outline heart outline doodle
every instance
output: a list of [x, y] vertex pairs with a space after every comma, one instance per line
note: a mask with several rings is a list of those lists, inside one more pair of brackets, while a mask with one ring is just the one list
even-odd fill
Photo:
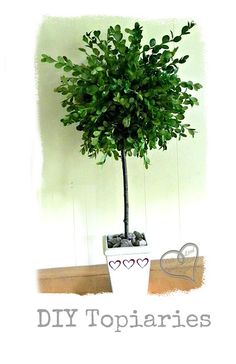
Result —
[[[164, 272], [169, 275], [173, 277], [181, 278], [190, 280], [194, 282], [195, 282], [195, 270], [199, 252], [198, 246], [194, 243], [186, 243], [179, 249], [181, 250], [170, 250], [166, 252], [161, 256], [160, 261], [160, 267], [162, 270]], [[183, 253], [182, 253], [187, 246], [192, 247], [194, 247], [196, 250], [196, 254], [192, 268], [192, 277], [188, 276], [189, 275], [171, 273], [167, 271], [163, 265], [163, 263], [164, 257], [171, 253], [177, 254], [177, 259], [179, 264], [183, 265], [186, 258]], [[182, 259], [182, 263], [181, 261]]]
[[[139, 266], [143, 269], [145, 267], [146, 267], [149, 262], [149, 260], [150, 259], [146, 258], [141, 259], [143, 258], [138, 258], [136, 261]], [[142, 264], [143, 263], [145, 264]]]
[[[123, 261], [123, 265], [128, 269], [130, 269], [134, 266], [135, 262], [135, 261], [132, 257], [131, 259], [127, 260], [129, 259], [124, 259]], [[130, 263], [130, 267], [129, 265]]]
[[[114, 271], [118, 269], [120, 267], [121, 263], [121, 261], [119, 260], [115, 260], [117, 261], [109, 261], [109, 264], [110, 268], [114, 270]], [[115, 267], [115, 264], [118, 263], [118, 266]]]

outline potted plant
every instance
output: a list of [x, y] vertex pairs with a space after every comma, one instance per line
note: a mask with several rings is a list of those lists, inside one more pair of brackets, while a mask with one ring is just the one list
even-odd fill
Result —
[[[164, 35], [158, 43], [155, 38], [150, 39], [149, 43], [142, 45], [142, 27], [137, 21], [132, 29], [125, 29], [125, 33], [122, 32], [120, 25], [110, 26], [104, 40], [100, 30], [88, 32], [83, 36], [84, 47], [78, 50], [86, 54], [86, 63], [76, 64], [65, 56], [59, 56], [55, 59], [43, 53], [41, 61], [54, 64], [56, 68], [64, 70], [60, 80], [60, 84], [54, 91], [63, 94], [62, 106], [66, 109], [66, 115], [60, 120], [65, 126], [75, 122], [77, 131], [82, 133], [81, 153], [93, 158], [101, 157], [97, 164], [101, 165], [105, 163], [108, 156], [122, 162], [124, 199], [124, 233], [108, 235], [106, 239], [106, 255], [112, 283], [113, 292], [117, 292], [117, 283], [122, 292], [131, 291], [135, 293], [137, 286], [140, 290], [142, 277], [144, 285], [143, 291], [147, 292], [148, 280], [150, 267], [149, 250], [144, 234], [137, 231], [130, 233], [129, 228], [129, 212], [128, 189], [127, 156], [139, 157], [143, 159], [145, 168], [149, 166], [148, 150], [158, 148], [166, 151], [168, 142], [173, 138], [181, 139], [190, 135], [194, 138], [195, 130], [185, 120], [185, 113], [189, 106], [198, 105], [198, 99], [193, 96], [191, 91], [198, 91], [202, 86], [191, 81], [183, 81], [179, 76], [178, 71], [181, 64], [185, 63], [189, 56], [176, 57], [177, 45], [196, 23], [188, 22], [176, 37], [171, 30], [169, 35]], [[124, 285], [123, 279], [128, 282], [129, 286]], [[134, 275], [136, 282], [132, 284]]]

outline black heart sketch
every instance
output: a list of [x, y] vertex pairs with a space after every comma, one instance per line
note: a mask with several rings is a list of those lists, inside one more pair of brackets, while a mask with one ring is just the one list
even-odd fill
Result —
[[109, 261], [109, 265], [113, 270], [117, 270], [121, 264], [121, 261], [119, 260], [115, 260], [117, 261]]
[[148, 258], [144, 258], [144, 259], [139, 258], [138, 260], [137, 258], [137, 264], [142, 268], [143, 268], [149, 263], [149, 259]]
[[128, 269], [132, 268], [135, 262], [135, 260], [134, 259], [130, 259], [130, 260], [125, 259], [124, 261], [123, 259], [123, 265]]

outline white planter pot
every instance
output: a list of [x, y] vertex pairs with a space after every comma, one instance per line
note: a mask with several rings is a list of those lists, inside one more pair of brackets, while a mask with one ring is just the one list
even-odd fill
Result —
[[144, 246], [130, 247], [108, 248], [107, 244], [107, 240], [105, 237], [105, 254], [107, 261], [112, 288], [113, 293], [117, 294], [134, 295], [144, 295], [148, 293], [148, 289], [150, 269], [150, 250], [148, 245]]

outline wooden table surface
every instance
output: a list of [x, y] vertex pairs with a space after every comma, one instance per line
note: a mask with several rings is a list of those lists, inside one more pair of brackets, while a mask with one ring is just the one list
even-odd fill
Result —
[[[56, 268], [40, 269], [37, 271], [38, 287], [40, 293], [74, 293], [82, 295], [90, 293], [96, 294], [97, 293], [108, 292], [112, 291], [107, 265], [105, 264], [99, 265], [81, 266]], [[154, 294], [162, 294], [176, 290], [185, 291], [201, 287], [203, 283], [204, 269], [204, 258], [199, 256], [195, 264], [194, 275], [194, 281], [185, 278], [186, 276], [191, 274], [194, 262], [194, 258], [186, 258], [186, 261], [184, 265], [180, 266], [175, 258], [167, 260], [169, 273], [175, 274], [179, 277], [168, 274], [161, 269], [159, 260], [151, 260], [151, 266], [149, 284], [149, 293]]]

